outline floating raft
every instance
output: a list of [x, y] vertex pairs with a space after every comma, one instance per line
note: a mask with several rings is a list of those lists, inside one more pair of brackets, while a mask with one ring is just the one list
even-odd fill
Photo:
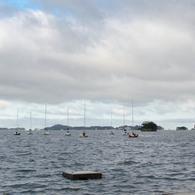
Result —
[[95, 179], [101, 179], [102, 177], [102, 173], [96, 172], [84, 171], [80, 171], [82, 172], [62, 172], [62, 175], [67, 178], [73, 180], [80, 180]]

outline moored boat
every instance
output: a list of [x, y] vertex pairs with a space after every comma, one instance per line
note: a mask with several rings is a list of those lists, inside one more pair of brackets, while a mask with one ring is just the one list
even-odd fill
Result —
[[16, 132], [18, 131], [14, 132], [14, 135], [20, 135], [20, 132]]
[[128, 137], [131, 138], [136, 138], [140, 135], [133, 133], [132, 134], [128, 134]]
[[85, 131], [86, 115], [86, 102], [84, 102], [84, 126], [83, 133], [81, 133], [79, 137], [82, 138], [87, 138], [88, 136], [88, 135]]
[[128, 135], [127, 130], [125, 128], [123, 134], [124, 136]]
[[44, 130], [43, 135], [50, 135], [51, 131], [47, 130]]
[[69, 130], [66, 132], [66, 136], [71, 136], [71, 132]]
[[28, 132], [27, 130], [27, 134], [29, 135], [33, 134], [33, 133], [31, 129], [30, 128]]
[[67, 127], [66, 136], [71, 136], [71, 131], [69, 129], [69, 106], [67, 109]]
[[110, 130], [109, 135], [114, 135], [115, 134], [112, 130], [111, 132]]
[[45, 104], [45, 127], [43, 133], [43, 135], [50, 135], [51, 131], [49, 130], [47, 130], [46, 125], [47, 119], [46, 115], [47, 117], [47, 104]]
[[88, 134], [84, 132], [80, 134], [80, 137], [83, 138], [87, 138], [88, 136]]

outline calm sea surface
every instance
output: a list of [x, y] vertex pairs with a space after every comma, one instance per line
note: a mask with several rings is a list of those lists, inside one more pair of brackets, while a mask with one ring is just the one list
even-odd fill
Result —
[[[189, 191], [195, 191], [195, 131], [171, 131], [145, 132], [139, 132], [139, 137], [134, 139], [123, 136], [121, 131], [116, 131], [114, 135], [109, 135], [109, 131], [88, 131], [89, 138], [79, 138], [80, 131], [72, 131], [72, 136], [65, 136], [65, 131], [52, 131], [50, 135], [43, 135], [41, 131], [34, 132], [33, 135], [29, 135], [25, 132], [21, 132], [21, 136], [15, 136], [12, 131], [0, 131], [0, 194], [69, 194], [67, 195], [76, 194], [87, 195], [100, 194], [104, 195], [135, 194], [158, 194]], [[67, 179], [62, 176], [62, 171], [95, 171], [102, 172], [103, 178], [99, 180], [80, 180], [74, 181]]]

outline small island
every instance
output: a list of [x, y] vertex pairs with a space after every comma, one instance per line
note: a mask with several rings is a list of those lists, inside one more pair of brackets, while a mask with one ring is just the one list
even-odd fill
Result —
[[180, 127], [177, 127], [176, 130], [188, 130], [188, 128], [184, 126]]
[[151, 121], [146, 121], [144, 122], [143, 122], [141, 127], [140, 130], [143, 131], [149, 132], [152, 131], [157, 131], [158, 126], [153, 122]]

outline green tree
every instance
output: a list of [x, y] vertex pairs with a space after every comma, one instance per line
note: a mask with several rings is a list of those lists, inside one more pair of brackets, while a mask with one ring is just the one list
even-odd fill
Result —
[[146, 121], [144, 122], [143, 122], [141, 127], [140, 130], [143, 131], [157, 131], [157, 126], [154, 122], [150, 121]]

